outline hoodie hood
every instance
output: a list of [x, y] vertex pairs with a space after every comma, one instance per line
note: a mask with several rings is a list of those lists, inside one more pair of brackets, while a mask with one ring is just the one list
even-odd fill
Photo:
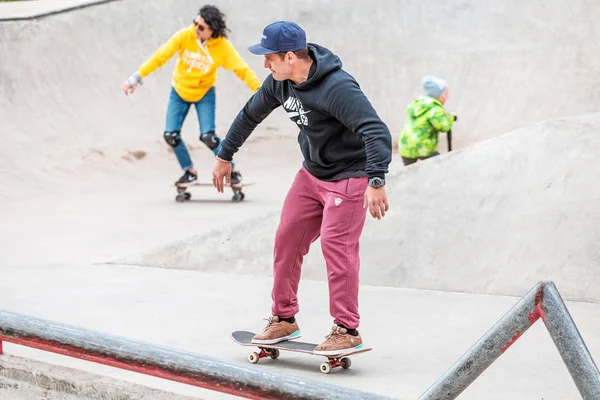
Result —
[[308, 89], [327, 75], [342, 68], [342, 63], [339, 57], [334, 54], [329, 50], [316, 44], [310, 43], [307, 45], [310, 55], [313, 60], [313, 64], [309, 73], [309, 77], [306, 81], [294, 86], [296, 89], [301, 90]]
[[435, 107], [443, 107], [440, 101], [434, 98], [427, 96], [422, 96], [412, 101], [407, 108], [407, 114], [412, 117], [416, 118], [422, 115], [430, 110]]
[[342, 69], [342, 63], [338, 57], [324, 47], [309, 43], [307, 47], [312, 61], [306, 81], [296, 85], [291, 79], [277, 80], [271, 75], [267, 76], [261, 87], [250, 99], [235, 119], [222, 143], [218, 156], [227, 161], [232, 160], [234, 154], [255, 129], [257, 125], [279, 106], [283, 108], [289, 118], [298, 129], [298, 142], [304, 159], [303, 166], [309, 174], [319, 180], [333, 182], [356, 177], [377, 177], [384, 178], [392, 158], [391, 136], [388, 127], [381, 120], [354, 78]]

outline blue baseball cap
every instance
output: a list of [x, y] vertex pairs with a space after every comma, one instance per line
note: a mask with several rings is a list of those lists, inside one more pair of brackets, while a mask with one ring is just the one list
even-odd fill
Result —
[[258, 55], [262, 55], [275, 53], [301, 50], [307, 47], [306, 36], [305, 31], [294, 22], [284, 21], [279, 21], [271, 24], [264, 28], [260, 45], [259, 43], [248, 47], [249, 52]]

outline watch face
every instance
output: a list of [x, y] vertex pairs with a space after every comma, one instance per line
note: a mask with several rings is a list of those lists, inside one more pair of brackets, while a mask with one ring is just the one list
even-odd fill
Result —
[[369, 181], [369, 185], [375, 188], [379, 188], [379, 187], [383, 186], [385, 181], [380, 178], [373, 178]]

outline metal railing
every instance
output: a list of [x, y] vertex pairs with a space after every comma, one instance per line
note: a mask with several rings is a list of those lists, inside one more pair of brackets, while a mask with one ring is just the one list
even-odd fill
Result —
[[[388, 399], [390, 398], [286, 375], [253, 369], [215, 358], [50, 321], [0, 310], [0, 355], [3, 341], [9, 342], [166, 379], [252, 399]], [[588, 400], [600, 400], [600, 373], [561, 297], [553, 282], [539, 282], [419, 398], [419, 400], [451, 400], [457, 397], [539, 319], [543, 320], [583, 399]]]
[[539, 282], [445, 373], [421, 396], [418, 400], [451, 400], [457, 397], [539, 319], [543, 320], [571, 375], [581, 395], [584, 400], [600, 400], [600, 373], [562, 299], [553, 282]]
[[4, 311], [0, 311], [0, 354], [2, 354], [2, 341], [13, 343], [149, 375], [251, 399], [371, 399], [376, 400], [389, 398], [359, 391], [286, 375], [253, 369], [215, 358], [103, 333], [32, 317]]

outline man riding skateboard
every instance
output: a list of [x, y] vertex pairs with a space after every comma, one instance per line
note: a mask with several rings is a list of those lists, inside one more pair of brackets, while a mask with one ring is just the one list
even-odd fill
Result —
[[230, 181], [232, 157], [257, 126], [277, 107], [283, 106], [288, 116], [300, 130], [298, 138], [304, 161], [284, 201], [274, 247], [274, 275], [272, 315], [265, 329], [251, 340], [256, 344], [271, 344], [300, 337], [300, 331], [295, 316], [299, 310], [297, 295], [303, 259], [312, 243], [319, 237], [327, 266], [331, 315], [335, 324], [324, 342], [317, 346], [314, 352], [321, 355], [335, 354], [362, 347], [362, 339], [357, 329], [359, 325], [358, 299], [359, 285], [359, 239], [364, 225], [367, 207], [373, 218], [381, 219], [389, 209], [385, 188], [385, 178], [392, 154], [390, 133], [353, 77], [343, 70], [341, 60], [329, 50], [317, 44], [307, 43], [304, 30], [294, 22], [278, 21], [267, 26], [263, 32], [261, 43], [248, 47], [251, 53], [264, 56], [264, 65], [271, 73], [234, 120], [222, 144], [213, 173], [213, 183], [219, 192], [223, 192], [223, 180]]

